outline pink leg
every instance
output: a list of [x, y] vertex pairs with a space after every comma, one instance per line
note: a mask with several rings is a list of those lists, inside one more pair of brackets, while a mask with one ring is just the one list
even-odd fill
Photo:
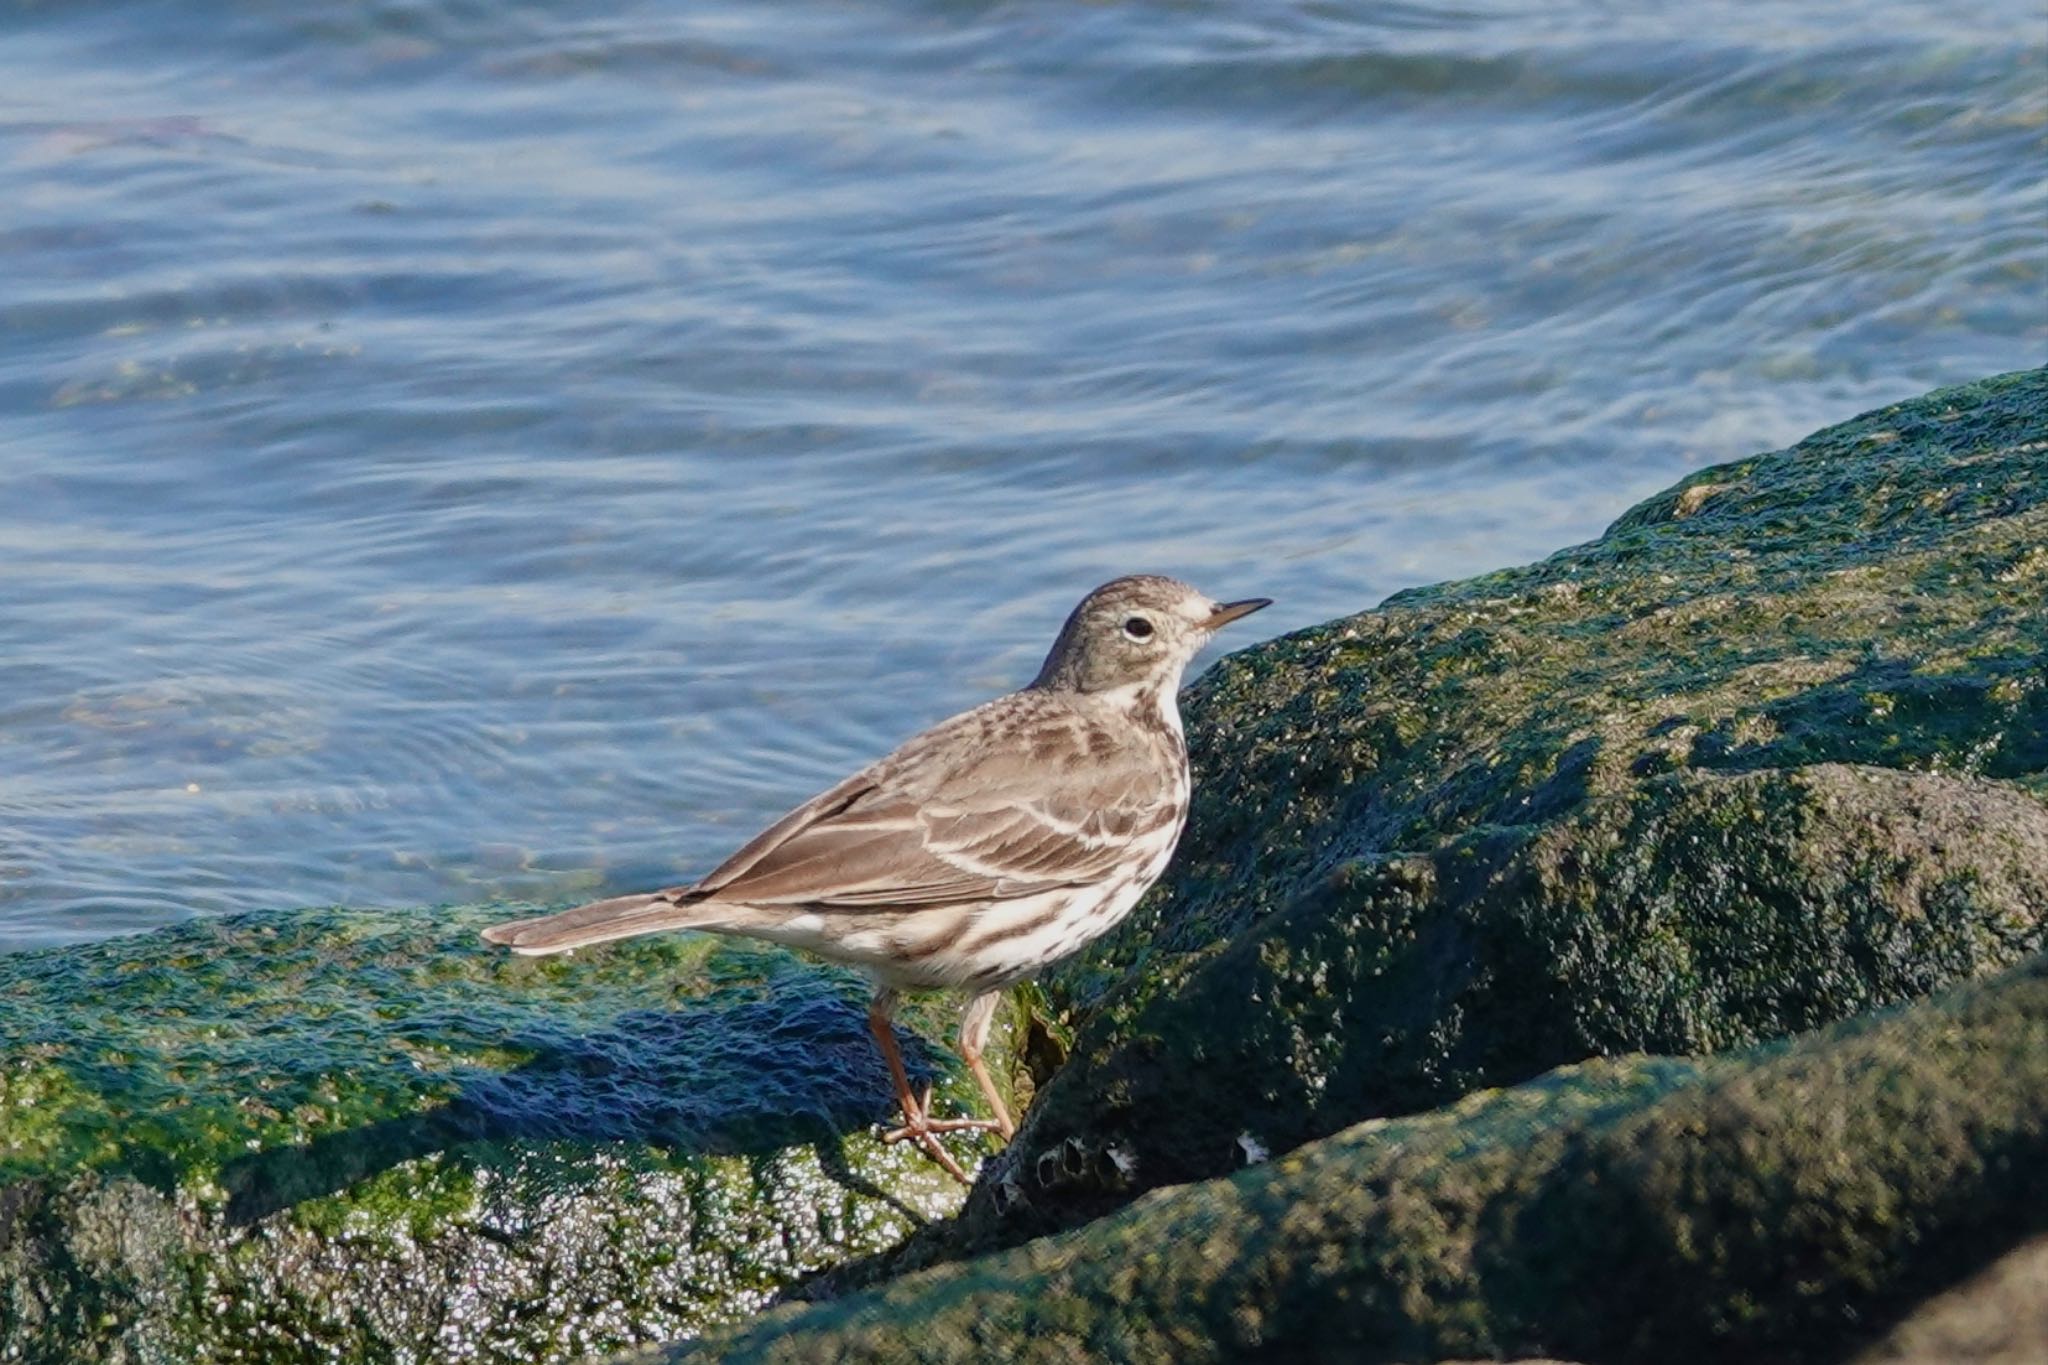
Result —
[[959, 1041], [962, 1056], [985, 1097], [995, 1117], [993, 1128], [1006, 1142], [1014, 1136], [1015, 1128], [1003, 1099], [984, 1063], [983, 1055], [994, 1014], [1002, 999], [1001, 991], [990, 990], [977, 995], [970, 1000], [963, 1012]]
[[871, 1032], [890, 1070], [898, 1099], [907, 1124], [884, 1135], [885, 1142], [913, 1139], [944, 1169], [963, 1184], [969, 1183], [967, 1175], [938, 1142], [936, 1132], [951, 1130], [946, 1126], [932, 1124], [926, 1113], [926, 1105], [913, 1096], [900, 1052], [893, 1033], [892, 1015], [896, 993], [885, 989], [877, 992], [871, 1002], [868, 1017]]

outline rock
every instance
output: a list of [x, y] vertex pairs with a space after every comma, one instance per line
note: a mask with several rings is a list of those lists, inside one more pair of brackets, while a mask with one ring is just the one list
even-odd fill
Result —
[[1569, 1060], [1639, 1051], [1688, 1055], [1750, 1045], [1907, 998], [2015, 961], [2042, 942], [2048, 907], [2048, 806], [1998, 783], [1824, 763], [1794, 770], [1661, 776], [1519, 840], [1498, 831], [1458, 840], [1432, 856], [1340, 865], [1149, 1006], [1112, 1048], [1081, 1051], [1043, 1096], [1017, 1163], [1000, 1159], [957, 1234], [1003, 1240], [1047, 1209], [1093, 1215], [1144, 1189], [1225, 1173], [1373, 1115], [1417, 1112]]
[[[787, 955], [698, 936], [637, 942], [565, 959], [518, 959], [480, 943], [475, 930], [518, 909], [495, 906], [396, 914], [326, 910], [201, 922], [100, 945], [0, 956], [0, 1360], [146, 1362], [306, 1359], [480, 1361], [561, 1360], [692, 1332], [743, 1315], [807, 1272], [883, 1247], [958, 1204], [958, 1188], [916, 1153], [878, 1145], [869, 1126], [891, 1112], [890, 1088], [866, 1032], [862, 984]], [[926, 1073], [943, 1054], [914, 1039], [909, 1050]], [[943, 1007], [920, 1021], [940, 1038], [953, 1021]], [[964, 1104], [973, 1090], [946, 1074], [941, 1092]]]
[[2036, 1237], [1963, 1284], [1930, 1300], [1874, 1347], [1856, 1357], [1855, 1365], [2038, 1365], [2048, 1358], [2048, 1237]]
[[[1841, 1359], [1936, 1292], [2048, 1228], [2048, 967], [2048, 596], [2048, 370], [1942, 391], [1694, 478], [1626, 514], [1603, 538], [1530, 567], [1401, 595], [1378, 609], [1230, 657], [1199, 682], [1188, 707], [1198, 782], [1194, 819], [1174, 874], [1115, 937], [1050, 979], [1004, 1047], [1018, 1072], [1072, 1051], [952, 1222], [957, 1193], [915, 1153], [878, 1147], [868, 1126], [891, 1108], [853, 980], [770, 951], [691, 937], [623, 945], [571, 961], [506, 958], [473, 937], [509, 906], [394, 915], [323, 910], [195, 925], [90, 948], [0, 957], [0, 1358], [554, 1360], [689, 1332], [720, 1332], [693, 1359], [1310, 1358]], [[828, 1302], [780, 1309], [744, 1333], [725, 1326], [796, 1284]], [[943, 1002], [911, 1022], [934, 1039], [952, 1022]], [[975, 1102], [948, 1066], [942, 1100]]]
[[1171, 877], [1111, 940], [1047, 981], [1047, 996], [1074, 1029], [1074, 1061], [1048, 1085], [1012, 1147], [985, 1169], [962, 1220], [816, 1291], [1078, 1225], [1161, 1185], [1215, 1177], [1369, 1118], [1417, 1112], [1595, 1055], [1716, 1052], [1811, 1029], [2018, 962], [2048, 939], [2048, 369], [1953, 388], [1831, 428], [1789, 450], [1706, 471], [1626, 514], [1600, 539], [1524, 569], [1402, 594], [1380, 608], [1229, 656], [1199, 682], [1187, 708], [1198, 786], [1193, 818]]
[[1086, 1227], [991, 1256], [939, 1266], [839, 1300], [777, 1308], [746, 1328], [637, 1358], [643, 1362], [895, 1362], [1131, 1360], [1400, 1362], [1544, 1355], [1584, 1361], [1834, 1361], [1970, 1266], [2048, 1230], [2048, 956], [2003, 976], [1785, 1043], [1697, 1061], [1640, 1057], [1586, 1061], [1512, 1089], [1480, 1091], [1432, 1114], [1358, 1124], [1233, 1176], [1158, 1191]]

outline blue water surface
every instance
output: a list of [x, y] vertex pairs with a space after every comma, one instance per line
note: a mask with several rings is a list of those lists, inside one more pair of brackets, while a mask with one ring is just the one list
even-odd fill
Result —
[[1173, 571], [1218, 595], [1279, 598], [1252, 626], [1281, 631], [1361, 608], [1401, 587], [1527, 560], [1579, 539], [1676, 477], [1940, 384], [2041, 362], [2048, 333], [2048, 29], [2036, 0], [1353, 3], [479, 3], [16, 3], [0, 6], [0, 949], [73, 941], [239, 908], [572, 896], [688, 878], [773, 815], [927, 722], [1026, 679], [1073, 599], [1117, 572]]

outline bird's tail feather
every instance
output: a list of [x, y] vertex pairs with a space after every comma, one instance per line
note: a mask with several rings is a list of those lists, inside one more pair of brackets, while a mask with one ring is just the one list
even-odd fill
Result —
[[629, 895], [602, 900], [551, 915], [501, 923], [482, 930], [485, 940], [508, 947], [520, 955], [546, 955], [618, 939], [673, 929], [713, 927], [725, 917], [726, 908], [699, 903], [678, 903], [666, 893]]

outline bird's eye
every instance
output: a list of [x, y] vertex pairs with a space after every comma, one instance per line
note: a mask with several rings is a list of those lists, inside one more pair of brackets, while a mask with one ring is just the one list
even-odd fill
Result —
[[1123, 623], [1122, 629], [1127, 638], [1136, 641], [1148, 640], [1155, 632], [1152, 623], [1143, 617], [1133, 616]]

